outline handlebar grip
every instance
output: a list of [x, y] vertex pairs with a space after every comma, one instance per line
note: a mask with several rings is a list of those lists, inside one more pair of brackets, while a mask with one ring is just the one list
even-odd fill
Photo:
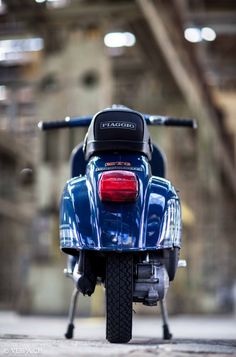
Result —
[[44, 122], [42, 121], [38, 123], [38, 125], [39, 129], [44, 130], [50, 130], [66, 128], [81, 127], [88, 127], [92, 119], [92, 116], [86, 116], [82, 117], [74, 118], [66, 117], [65, 120], [59, 121], [54, 121]]
[[197, 128], [197, 122], [195, 120], [191, 119], [182, 119], [168, 118], [164, 121], [164, 125], [167, 126], [187, 127], [189, 127], [195, 129]]
[[56, 129], [65, 128], [69, 126], [67, 121], [56, 121], [46, 122], [40, 121], [38, 124], [39, 129], [44, 130], [42, 131], [47, 130], [51, 130]]
[[197, 124], [196, 120], [188, 118], [177, 118], [166, 116], [154, 115], [144, 114], [144, 117], [146, 121], [147, 125], [162, 126], [170, 126], [183, 127], [187, 127], [195, 129], [197, 128]]

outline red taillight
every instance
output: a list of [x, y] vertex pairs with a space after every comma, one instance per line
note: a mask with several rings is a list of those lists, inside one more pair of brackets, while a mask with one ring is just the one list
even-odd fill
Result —
[[99, 184], [99, 196], [102, 201], [123, 202], [131, 202], [135, 201], [138, 195], [138, 181], [135, 173], [129, 171], [119, 170], [112, 170], [114, 171], [103, 172]]

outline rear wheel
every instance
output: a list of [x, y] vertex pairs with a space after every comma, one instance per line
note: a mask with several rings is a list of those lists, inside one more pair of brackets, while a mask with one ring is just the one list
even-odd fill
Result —
[[114, 343], [127, 343], [132, 337], [132, 311], [133, 289], [133, 257], [131, 254], [119, 253], [108, 255], [107, 259], [106, 280], [106, 337], [109, 342]]

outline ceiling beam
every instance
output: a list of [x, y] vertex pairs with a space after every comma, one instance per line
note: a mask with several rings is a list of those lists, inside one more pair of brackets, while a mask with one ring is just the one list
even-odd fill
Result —
[[218, 35], [229, 35], [231, 36], [236, 34], [236, 11], [191, 11], [187, 10], [183, 15], [184, 17], [185, 27], [193, 26], [200, 27], [210, 27], [214, 29]]
[[89, 23], [99, 23], [108, 17], [108, 21], [112, 17], [117, 20], [115, 21], [124, 22], [128, 19], [136, 18], [141, 15], [136, 3], [127, 1], [119, 2], [90, 2], [92, 3], [76, 1], [67, 6], [63, 7], [63, 8], [47, 9], [45, 4], [32, 4], [35, 6], [24, 6], [20, 7], [12, 4], [8, 11], [3, 15], [6, 23], [8, 18], [10, 23], [13, 14], [17, 15], [17, 21], [26, 21], [30, 23], [34, 21], [42, 22], [49, 19], [51, 24], [59, 24], [65, 27], [65, 26], [77, 23], [79, 28], [80, 24]]
[[235, 26], [236, 24], [236, 11], [206, 11], [198, 10], [194, 11], [186, 10], [185, 14], [186, 20], [199, 24], [201, 24], [207, 26], [219, 25], [220, 24], [231, 25]]
[[182, 92], [186, 100], [195, 113], [201, 112], [203, 117], [212, 119], [212, 123], [211, 127], [217, 138], [222, 156], [218, 158], [219, 160], [219, 166], [223, 168], [234, 192], [236, 195], [236, 188], [235, 171], [233, 163], [221, 134], [222, 124], [219, 120], [218, 109], [214, 104], [209, 89], [206, 85], [205, 81], [203, 77], [203, 72], [193, 53], [193, 49], [184, 39], [182, 25], [178, 16], [178, 9], [174, 8], [174, 3], [171, 1], [168, 2], [140, 0], [136, 0], [143, 13], [145, 19], [151, 30], [157, 46], [161, 51], [166, 62], [178, 86]]
[[176, 28], [169, 18], [168, 22], [164, 15], [164, 10], [158, 1], [158, 8], [152, 1], [140, 0], [136, 0], [142, 10], [144, 17], [150, 28], [155, 39], [157, 45], [160, 49], [167, 64], [180, 89], [183, 93], [187, 101], [191, 107], [198, 107], [205, 99], [202, 98], [202, 89], [203, 83], [199, 77], [199, 73], [196, 73], [196, 68], [190, 59], [184, 46], [182, 45], [181, 40], [176, 32]]

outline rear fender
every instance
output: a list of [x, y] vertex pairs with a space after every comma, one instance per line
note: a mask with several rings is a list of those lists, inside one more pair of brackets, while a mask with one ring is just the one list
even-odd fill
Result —
[[88, 166], [87, 176], [71, 179], [67, 184], [62, 195], [60, 215], [60, 233], [61, 249], [68, 254], [74, 254], [81, 249], [111, 251], [115, 250], [125, 251], [132, 250], [136, 251], [143, 250], [155, 250], [180, 246], [180, 234], [181, 218], [179, 200], [177, 195], [173, 187], [169, 181], [158, 177], [150, 177], [147, 163], [142, 161], [139, 171], [135, 171], [137, 177], [139, 182], [139, 195], [135, 203], [119, 203], [101, 202], [98, 193], [98, 184], [102, 171], [99, 171], [100, 167], [91, 162]]
[[62, 195], [60, 210], [60, 241], [61, 249], [66, 253], [76, 255], [78, 250], [82, 249], [85, 247], [99, 247], [98, 238], [98, 234], [93, 234], [93, 228], [96, 224], [91, 213], [88, 190], [85, 176], [81, 178], [74, 178], [67, 183]]
[[181, 212], [179, 199], [174, 188], [168, 180], [157, 177], [152, 177], [149, 181], [145, 201], [145, 205], [143, 211], [143, 218], [142, 223], [144, 230], [139, 232], [141, 237], [143, 234], [142, 244], [142, 248], [148, 250], [163, 249], [167, 248], [180, 247], [181, 241]]

